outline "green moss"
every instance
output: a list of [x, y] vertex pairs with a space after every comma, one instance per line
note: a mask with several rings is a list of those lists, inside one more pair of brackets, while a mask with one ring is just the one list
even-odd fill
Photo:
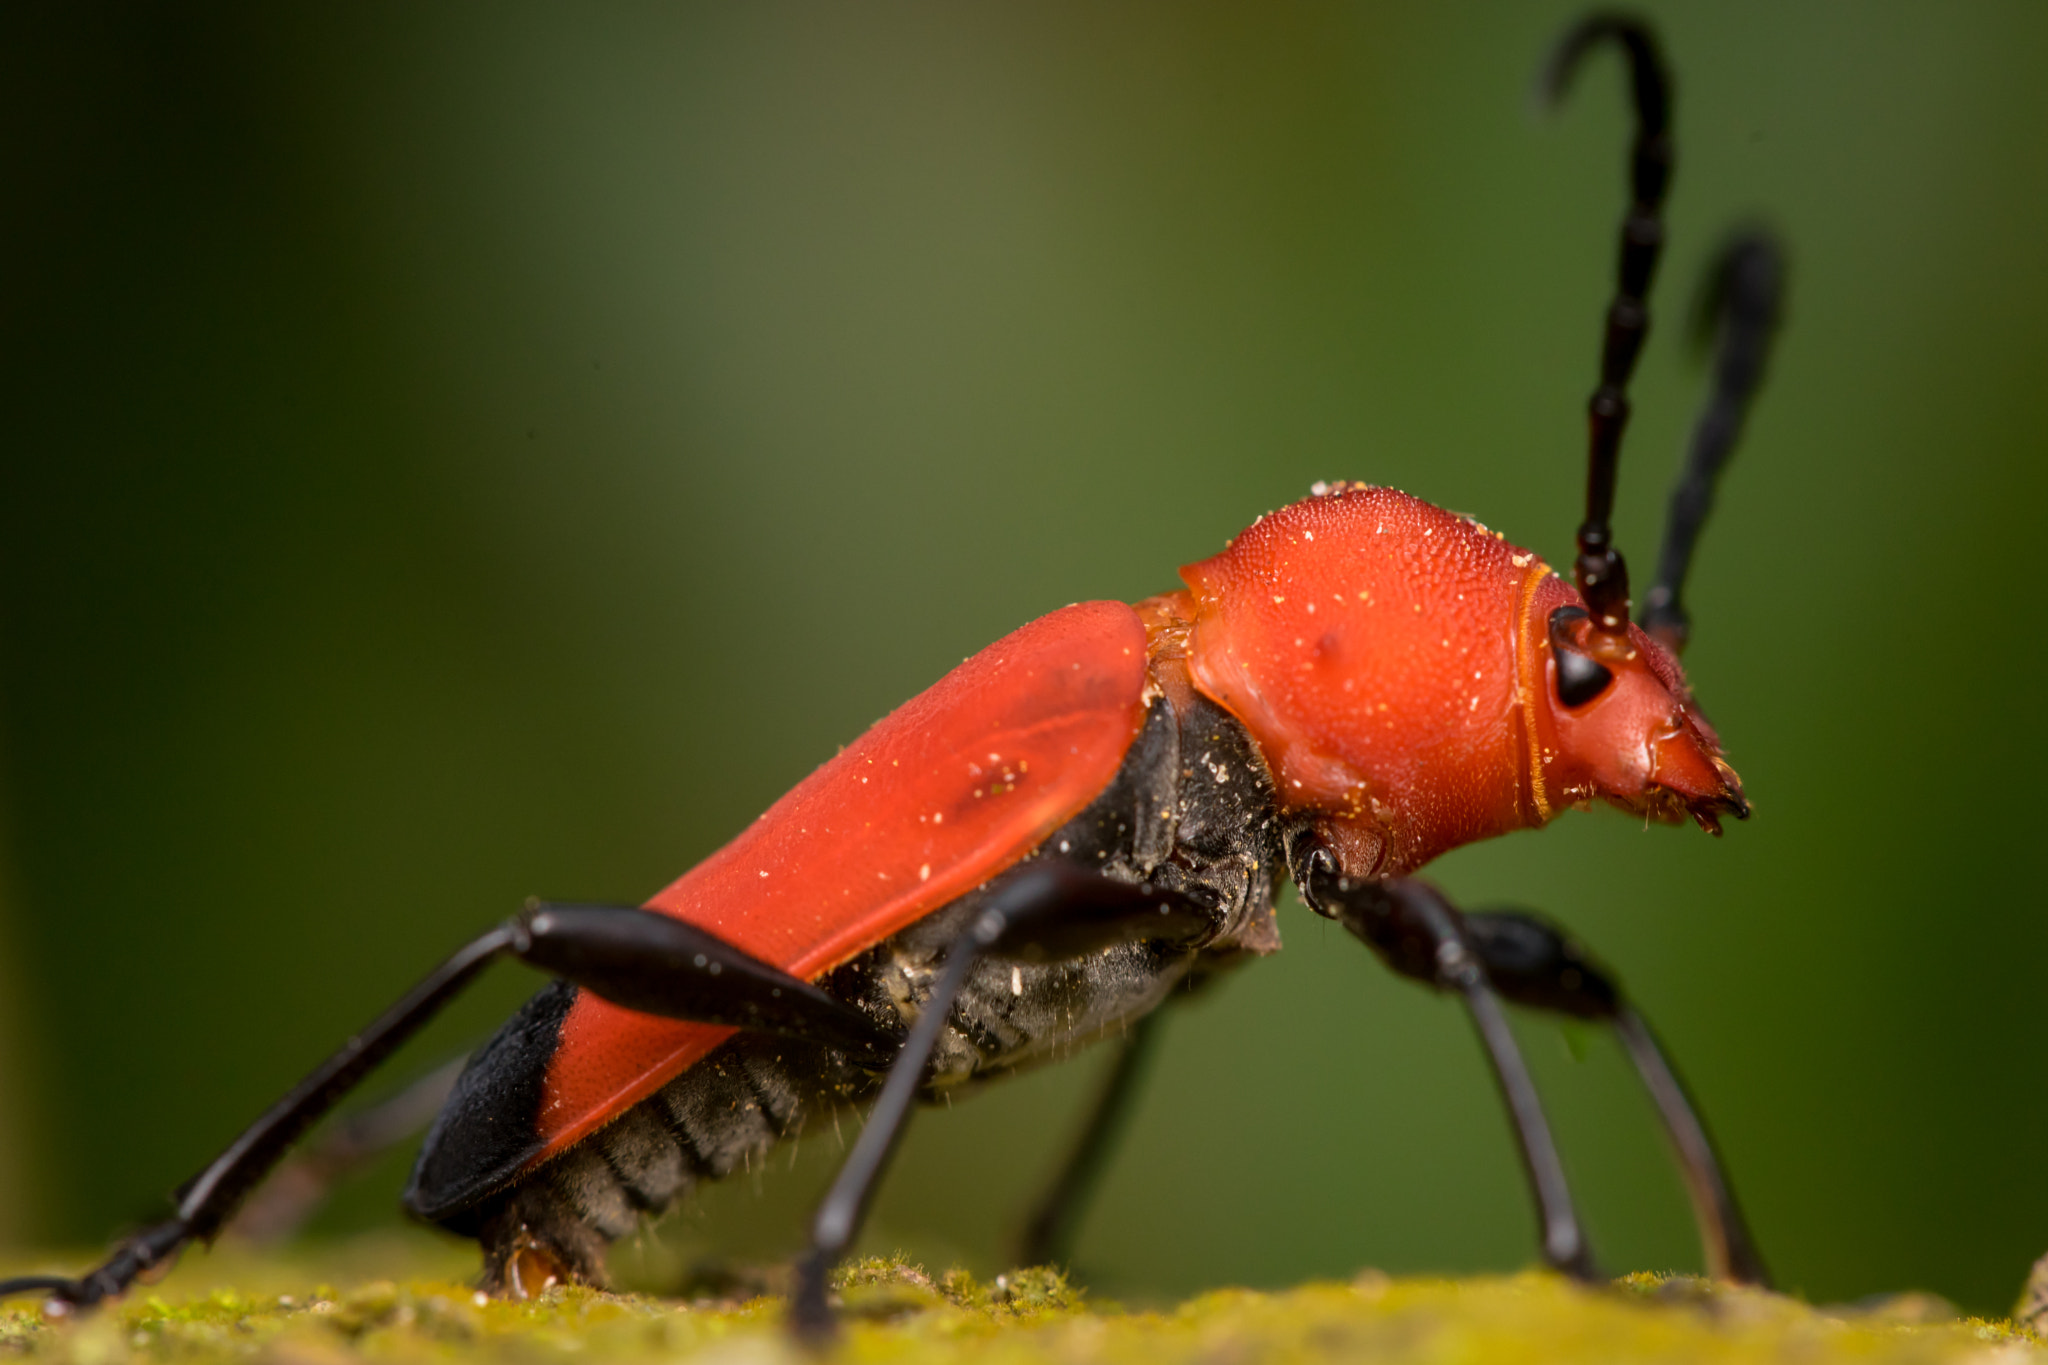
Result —
[[[1030, 1268], [985, 1283], [958, 1269], [934, 1276], [899, 1258], [852, 1262], [838, 1277], [846, 1327], [837, 1355], [846, 1361], [936, 1362], [1312, 1362], [1363, 1359], [1408, 1362], [1672, 1361], [2048, 1362], [2048, 1343], [2013, 1324], [1957, 1319], [1941, 1301], [1914, 1295], [1855, 1310], [1814, 1308], [1780, 1295], [1723, 1288], [1694, 1278], [1638, 1275], [1592, 1290], [1540, 1273], [1477, 1279], [1393, 1279], [1377, 1273], [1278, 1292], [1219, 1289], [1165, 1311], [1130, 1312], [1088, 1301], [1055, 1270]], [[748, 1292], [686, 1303], [560, 1288], [529, 1304], [481, 1300], [448, 1271], [457, 1256], [372, 1243], [299, 1260], [237, 1256], [200, 1257], [164, 1284], [98, 1314], [50, 1322], [30, 1306], [0, 1313], [0, 1357], [75, 1365], [246, 1362], [262, 1365], [352, 1365], [356, 1362], [635, 1362], [800, 1360], [781, 1330], [782, 1300]], [[380, 1255], [409, 1278], [358, 1278], [360, 1267]]]

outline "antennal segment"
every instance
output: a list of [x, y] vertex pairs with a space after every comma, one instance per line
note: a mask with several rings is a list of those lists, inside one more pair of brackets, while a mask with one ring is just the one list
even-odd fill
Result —
[[1701, 331], [1716, 342], [1712, 386], [1692, 433], [1686, 460], [1673, 488], [1656, 582], [1647, 595], [1640, 617], [1641, 626], [1675, 654], [1683, 650], [1689, 636], [1689, 617], [1680, 599], [1701, 526], [1711, 511], [1716, 482], [1740, 438], [1747, 413], [1762, 380], [1774, 334], [1782, 314], [1785, 273], [1784, 249], [1768, 231], [1750, 228], [1732, 235], [1722, 248], [1706, 278], [1698, 314]]
[[1626, 563], [1613, 544], [1611, 521], [1619, 447], [1631, 412], [1625, 392], [1648, 330], [1647, 295], [1664, 239], [1661, 211], [1674, 164], [1670, 122], [1671, 84], [1654, 36], [1643, 20], [1616, 13], [1595, 11], [1570, 29], [1558, 44], [1540, 77], [1539, 94], [1548, 107], [1559, 102], [1585, 57], [1605, 41], [1619, 45], [1629, 62], [1636, 126], [1630, 159], [1632, 202], [1622, 224], [1617, 290], [1607, 312], [1599, 384], [1588, 403], [1589, 445], [1586, 516], [1579, 529], [1575, 577], [1594, 622], [1588, 643], [1597, 649], [1602, 639], [1626, 647], [1629, 595]]

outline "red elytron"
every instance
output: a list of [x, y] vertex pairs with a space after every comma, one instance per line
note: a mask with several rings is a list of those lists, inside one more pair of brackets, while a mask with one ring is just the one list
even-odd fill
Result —
[[176, 1217], [135, 1235], [86, 1277], [34, 1276], [0, 1283], [0, 1296], [41, 1291], [63, 1306], [95, 1304], [220, 1225], [302, 1132], [492, 960], [514, 955], [556, 977], [472, 1058], [425, 1143], [405, 1199], [415, 1213], [483, 1242], [487, 1288], [521, 1294], [557, 1278], [602, 1280], [606, 1245], [692, 1188], [847, 1104], [874, 1105], [814, 1223], [792, 1317], [802, 1331], [830, 1331], [826, 1272], [850, 1244], [914, 1101], [1112, 1036], [1126, 1049], [1074, 1159], [1033, 1223], [1027, 1259], [1056, 1257], [1129, 1089], [1155, 1011], [1176, 989], [1278, 946], [1273, 903], [1283, 877], [1401, 974], [1463, 996], [1500, 1083], [1539, 1208], [1544, 1258], [1574, 1275], [1594, 1272], [1542, 1109], [1500, 1007], [1506, 1001], [1609, 1023], [1641, 1072], [1679, 1154], [1714, 1273], [1757, 1282], [1765, 1275], [1706, 1133], [1646, 1024], [1601, 967], [1550, 923], [1520, 912], [1461, 913], [1411, 873], [1450, 848], [1548, 821], [1597, 799], [1664, 822], [1747, 815], [1743, 792], [1674, 661], [1687, 631], [1679, 594], [1716, 475], [1732, 449], [1777, 317], [1781, 267], [1769, 238], [1737, 238], [1720, 258], [1717, 380], [1673, 502], [1664, 556], [1640, 626], [1629, 622], [1627, 574], [1608, 527], [1627, 382], [1644, 337], [1670, 159], [1666, 78], [1649, 33], [1632, 21], [1597, 15], [1568, 33], [1548, 73], [1554, 94], [1590, 48], [1612, 40], [1630, 59], [1638, 124], [1616, 294], [1589, 416], [1591, 461], [1573, 585], [1487, 527], [1394, 490], [1340, 482], [1254, 522], [1221, 554], [1182, 569], [1183, 588], [1136, 604], [1090, 602], [1055, 611], [974, 656], [819, 769], [720, 851], [639, 907], [539, 905], [463, 949], [292, 1091], [179, 1193]]
[[[1143, 720], [1147, 640], [1135, 613], [1120, 603], [1077, 604], [1034, 622], [976, 655], [882, 721], [791, 791], [737, 838], [648, 901], [647, 907], [683, 919], [794, 975], [813, 980], [1017, 862], [1107, 787]], [[575, 1000], [548, 1068], [532, 1163], [546, 1159], [659, 1088], [733, 1031], [629, 1012], [587, 993]]]

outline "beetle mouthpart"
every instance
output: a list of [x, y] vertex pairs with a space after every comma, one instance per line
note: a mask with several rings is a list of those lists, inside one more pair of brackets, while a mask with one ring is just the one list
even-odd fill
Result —
[[1725, 815], [1745, 821], [1751, 812], [1737, 772], [1716, 753], [1703, 745], [1689, 727], [1652, 741], [1651, 784], [1666, 793], [1673, 806], [1679, 807], [1707, 832], [1718, 837], [1721, 832], [1720, 817]]
[[1746, 821], [1750, 817], [1751, 808], [1742, 789], [1739, 776], [1734, 769], [1717, 755], [1713, 760], [1719, 774], [1722, 778], [1727, 812], [1737, 819]]

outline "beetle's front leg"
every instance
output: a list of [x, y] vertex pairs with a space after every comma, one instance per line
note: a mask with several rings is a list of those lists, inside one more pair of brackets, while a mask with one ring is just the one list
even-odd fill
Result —
[[1544, 918], [1525, 911], [1472, 912], [1464, 917], [1467, 936], [1502, 996], [1518, 1005], [1610, 1024], [1650, 1094], [1679, 1161], [1701, 1234], [1708, 1271], [1717, 1278], [1768, 1287], [1769, 1275], [1744, 1218], [1710, 1136], [1676, 1070], [1666, 1057], [1647, 1021], [1627, 999], [1615, 978], [1577, 943]]
[[900, 1138], [953, 1005], [975, 965], [986, 955], [1041, 962], [1079, 958], [1125, 942], [1156, 941], [1193, 950], [1213, 935], [1218, 923], [1213, 908], [1194, 898], [1151, 886], [1117, 881], [1057, 860], [1023, 863], [997, 883], [983, 906], [949, 947], [943, 971], [891, 1069], [864, 1128], [814, 1217], [810, 1250], [799, 1264], [791, 1321], [797, 1336], [815, 1344], [830, 1340], [835, 1327], [826, 1292], [829, 1271], [851, 1246]]
[[1399, 973], [1461, 994], [1483, 1043], [1510, 1113], [1523, 1163], [1538, 1204], [1544, 1258], [1552, 1266], [1578, 1279], [1595, 1279], [1594, 1264], [1535, 1085], [1506, 1018], [1495, 987], [1458, 911], [1432, 885], [1412, 879], [1354, 880], [1342, 876], [1330, 851], [1305, 839], [1291, 853], [1297, 885], [1310, 908], [1340, 923]]

